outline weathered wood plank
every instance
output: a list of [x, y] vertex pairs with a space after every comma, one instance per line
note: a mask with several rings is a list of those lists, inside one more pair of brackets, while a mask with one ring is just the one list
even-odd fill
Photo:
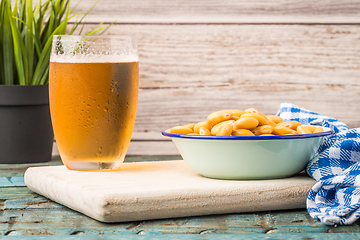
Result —
[[[344, 25], [336, 26], [318, 25], [161, 25], [115, 25], [106, 34], [134, 35], [138, 38], [140, 58], [140, 89], [138, 110], [134, 132], [160, 132], [173, 126], [202, 120], [212, 111], [229, 108], [245, 109], [249, 107], [255, 107], [267, 114], [275, 114], [281, 101], [288, 101], [314, 111], [342, 120], [351, 127], [360, 127], [360, 50], [360, 26]], [[89, 24], [86, 28], [93, 27]]]
[[5, 209], [9, 209], [16, 210], [16, 209], [21, 210], [25, 210], [23, 209], [30, 210], [34, 210], [43, 209], [41, 210], [48, 209], [58, 209], [56, 210], [62, 209], [66, 211], [70, 210], [65, 206], [56, 203], [50, 200], [36, 194], [34, 194], [34, 198], [26, 198], [10, 200], [6, 200], [5, 205]]
[[107, 224], [96, 221], [71, 210], [67, 210], [63, 209], [9, 210], [5, 210], [2, 216], [0, 216], [0, 234], [4, 235], [7, 232], [11, 231], [13, 235], [76, 235], [80, 233], [88, 236], [101, 235], [134, 235], [138, 234], [142, 235], [165, 234], [240, 234], [278, 234], [289, 233], [296, 234], [343, 233], [359, 233], [359, 226], [355, 225], [339, 227], [330, 227], [322, 224], [317, 221], [311, 223], [307, 220], [306, 211], [302, 210], [291, 211], [287, 213], [283, 212], [264, 212], [256, 214], [251, 213], [243, 214], [216, 215], [188, 218], [182, 218], [111, 224]]
[[[270, 239], [274, 240], [278, 239], [281, 240], [285, 239], [290, 240], [302, 240], [306, 239], [321, 240], [325, 239], [332, 240], [341, 240], [358, 239], [360, 238], [360, 234], [356, 233], [342, 233], [341, 235], [337, 234], [326, 234], [322, 233], [318, 234], [311, 233], [307, 234], [306, 233], [296, 234], [292, 233], [272, 234], [251, 234], [243, 235], [239, 236], [238, 234], [221, 234], [201, 235], [210, 233], [206, 231], [200, 235], [188, 234], [185, 235], [173, 234], [160, 235], [155, 233], [139, 232], [139, 235], [126, 235], [126, 239], [132, 240], [133, 239], [141, 239], [148, 238], [160, 240], [174, 240], [211, 239], [230, 240], [242, 238], [250, 240], [266, 239]], [[73, 234], [77, 236], [66, 236], [66, 239], [72, 240], [73, 239], [88, 240], [89, 236], [85, 234], [84, 236], [82, 231]], [[17, 236], [15, 231], [15, 236], [11, 236], [11, 232], [5, 239], [27, 240], [32, 239], [39, 239], [32, 236]], [[65, 236], [46, 236], [46, 239], [51, 240], [56, 240], [63, 239]], [[120, 236], [116, 235], [106, 235], [106, 240], [118, 240]], [[100, 233], [99, 235], [104, 235], [104, 233]]]
[[[199, 233], [202, 235], [189, 234], [184, 235], [174, 234], [170, 234], [160, 235], [156, 233], [143, 232], [139, 232], [139, 235], [129, 235], [123, 236], [130, 240], [135, 239], [141, 239], [148, 238], [160, 240], [174, 240], [211, 239], [230, 240], [242, 238], [250, 240], [266, 239], [270, 239], [274, 240], [278, 239], [281, 240], [285, 239], [290, 240], [302, 240], [306, 239], [321, 240], [325, 239], [332, 240], [341, 240], [358, 239], [360, 238], [360, 234], [356, 233], [342, 233], [341, 235], [337, 234], [327, 233], [328, 234], [322, 233], [317, 234], [311, 233], [307, 234], [307, 233], [296, 234], [292, 233], [270, 234], [251, 234], [243, 235], [239, 236], [239, 234], [219, 234], [203, 235], [204, 234], [208, 234], [210, 233], [205, 231], [204, 233]], [[90, 236], [80, 231], [79, 230], [75, 236], [66, 236], [66, 239], [72, 240], [73, 239], [81, 240], [85, 239], [88, 240]], [[33, 236], [16, 236], [16, 231], [13, 237], [10, 231], [6, 238], [7, 239], [25, 240], [34, 239], [40, 239]], [[65, 236], [46, 236], [46, 239], [51, 240], [56, 240], [63, 239]], [[120, 236], [116, 235], [108, 235], [107, 233], [106, 238], [108, 240], [118, 240]], [[102, 232], [98, 234], [100, 235], [106, 234]]]
[[13, 176], [11, 177], [0, 177], [0, 187], [22, 187], [26, 186], [24, 182], [24, 178], [23, 177]]
[[[120, 23], [359, 23], [360, 11], [360, 3], [355, 0], [344, 0], [340, 1], [330, 0], [324, 0], [314, 1], [308, 0], [302, 1], [288, 0], [266, 1], [226, 0], [228, 1], [216, 0], [200, 0], [196, 1], [186, 0], [185, 1], [179, 0], [170, 1], [154, 0], [147, 1], [143, 0], [132, 1], [128, 0], [119, 1], [115, 0], [102, 0], [93, 10], [86, 19], [87, 22], [100, 22], [104, 21], [111, 22], [115, 20]], [[88, 10], [97, 0], [88, 0], [80, 2], [77, 11]], [[72, 5], [76, 5], [77, 1], [72, 1]]]
[[[26, 187], [8, 187], [6, 188], [0, 188], [0, 194], [1, 198], [3, 201], [9, 199], [16, 199], [29, 198], [34, 198], [34, 196], [39, 196]], [[4, 204], [3, 206], [5, 206]]]
[[[126, 223], [108, 224], [102, 223], [94, 220], [51, 201], [32, 192], [28, 189], [24, 187], [15, 187], [5, 195], [0, 195], [0, 199], [8, 199], [2, 202], [2, 207], [0, 217], [0, 234], [9, 236], [30, 235], [78, 235], [78, 234], [90, 236], [101, 235], [134, 235], [138, 234], [142, 235], [165, 234], [220, 234], [224, 233], [229, 234], [239, 233], [244, 234], [266, 234], [272, 235], [288, 233], [297, 234], [301, 233], [302, 238], [306, 234], [316, 235], [322, 233], [360, 233], [360, 227], [355, 224], [350, 226], [336, 227], [330, 227], [312, 219], [305, 210], [273, 211], [254, 213], [219, 215], [203, 216], [199, 217], [133, 222]], [[338, 236], [350, 236], [342, 234]]]

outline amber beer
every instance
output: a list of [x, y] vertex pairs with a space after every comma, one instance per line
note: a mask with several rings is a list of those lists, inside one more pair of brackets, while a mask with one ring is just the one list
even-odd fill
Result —
[[[138, 99], [139, 69], [138, 60], [129, 59], [116, 61], [100, 61], [94, 57], [90, 59], [86, 58], [80, 60], [59, 58], [50, 61], [49, 86], [51, 115], [56, 142], [63, 162], [69, 169], [92, 170], [101, 170], [101, 165], [106, 169], [118, 168], [123, 161], [130, 141], [134, 125]], [[96, 165], [100, 165], [100, 169], [96, 169]]]

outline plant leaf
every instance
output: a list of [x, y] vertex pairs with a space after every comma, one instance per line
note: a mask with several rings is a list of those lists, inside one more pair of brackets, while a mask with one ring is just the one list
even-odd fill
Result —
[[[22, 32], [24, 27], [25, 18], [26, 12], [25, 6], [26, 2], [26, 0], [24, 1], [20, 0], [20, 7], [15, 9], [14, 7], [14, 9], [13, 16], [18, 18], [19, 19], [23, 20], [21, 21], [17, 21], [17, 25], [20, 32]], [[17, 10], [18, 8], [18, 12], [15, 12], [15, 10]]]
[[[81, 16], [78, 16], [75, 21], [69, 33], [69, 35], [72, 35], [76, 28], [77, 28], [78, 18]], [[84, 11], [81, 11], [78, 13], [82, 13]]]
[[22, 41], [19, 29], [17, 27], [15, 19], [12, 16], [9, 8], [6, 8], [5, 11], [9, 17], [13, 42], [14, 56], [17, 73], [20, 86], [21, 85], [25, 85], [26, 83], [26, 75], [25, 68], [27, 65], [27, 60], [24, 45]]
[[91, 32], [92, 32], [98, 29], [98, 28], [104, 24], [104, 22], [102, 22], [100, 23], [94, 27], [90, 30], [88, 31]]
[[82, 27], [79, 32], [79, 35], [81, 35], [86, 23], [85, 21], [82, 25]]
[[36, 85], [41, 83], [41, 79], [43, 75], [46, 71], [46, 69], [49, 65], [50, 60], [50, 56], [52, 40], [53, 35], [57, 35], [61, 30], [66, 22], [63, 22], [52, 32], [45, 45], [42, 52], [35, 70], [34, 75], [32, 82], [33, 85]]
[[75, 23], [74, 22], [74, 26], [73, 28], [70, 32], [69, 35], [72, 35], [75, 30], [78, 26], [78, 25], [82, 23], [82, 21], [87, 15], [97, 4], [97, 2], [98, 4], [100, 0], [97, 0], [94, 4], [84, 15], [80, 20], [79, 22]]
[[41, 0], [38, 0], [38, 1], [34, 10], [34, 15], [33, 13], [34, 17], [34, 20], [36, 20], [36, 18], [39, 14], [41, 10]]
[[43, 5], [42, 5], [37, 21], [37, 29], [39, 30], [39, 34], [41, 35], [39, 37], [40, 39], [43, 33], [45, 24], [44, 23], [44, 18], [47, 10], [50, 3], [50, 0], [49, 0]]
[[[61, 5], [61, 7], [59, 11], [59, 15], [58, 18], [60, 23], [61, 21], [61, 20], [66, 12], [66, 15], [70, 14], [69, 13], [69, 5], [70, 5], [68, 0], [65, 1], [63, 1]], [[64, 22], [67, 18], [65, 16]]]
[[69, 5], [67, 0], [66, 2], [66, 13], [65, 17], [63, 21], [63, 27], [59, 30], [59, 34], [65, 34], [66, 32], [66, 30], [69, 18], [70, 10], [69, 12], [70, 3]]
[[89, 35], [87, 36], [93, 35], [98, 32], [104, 29], [102, 28], [98, 28], [100, 29], [97, 29], [91, 32], [89, 32], [85, 35]]
[[[3, 20], [4, 16], [3, 11], [4, 13], [4, 8], [2, 7], [3, 3], [0, 3], [0, 46], [4, 46], [3, 45]], [[4, 79], [4, 72], [3, 59], [2, 61], [3, 56], [3, 52], [2, 47], [0, 47], [0, 84], [5, 84]]]
[[37, 55], [37, 57], [40, 57], [42, 50], [40, 38], [40, 31], [37, 27], [37, 23], [36, 25], [35, 20], [34, 18], [34, 28], [33, 35], [35, 47]]
[[110, 25], [106, 27], [99, 35], [101, 35], [107, 31], [117, 20], [116, 20], [110, 24], [108, 24]]
[[[69, 19], [79, 16], [73, 25], [70, 31], [70, 35], [74, 33], [79, 25], [81, 25], [80, 34], [83, 32], [85, 24], [84, 19], [100, 0], [97, 0], [89, 10], [83, 14], [83, 10], [75, 14], [72, 13], [82, 0], [79, 0], [75, 7], [70, 8], [70, 0], [44, 0], [44, 4], [39, 0], [33, 8], [33, 0], [1, 0], [0, 5], [0, 84], [7, 84], [9, 85], [18, 84], [22, 85], [27, 84], [48, 84], [48, 77], [52, 38], [55, 35], [61, 35], [66, 34]], [[102, 28], [103, 23], [101, 23], [86, 33], [88, 35], [99, 34], [103, 34], [112, 24], [104, 29]], [[13, 1], [14, 7], [10, 6]]]
[[5, 0], [1, 2], [2, 13], [3, 17], [2, 26], [2, 47], [3, 51], [2, 52], [3, 64], [4, 80], [4, 84], [7, 85], [11, 85], [15, 84], [14, 79], [14, 65], [13, 67], [14, 59], [14, 49], [12, 37], [10, 20], [12, 16], [9, 14], [8, 1], [9, 0]]
[[81, 1], [78, 1], [76, 5], [71, 9], [70, 10], [69, 14], [71, 14], [78, 6], [82, 1], [83, 0], [79, 0]]
[[48, 84], [49, 82], [49, 65], [47, 65], [47, 67], [45, 71], [45, 72], [40, 80], [40, 83], [38, 84]]
[[27, 66], [25, 66], [25, 76], [26, 76], [25, 80], [26, 84], [28, 84], [33, 75], [34, 52], [34, 48], [33, 27], [33, 15], [32, 4], [32, 0], [27, 0], [26, 3], [26, 12], [27, 10], [26, 19], [26, 26], [25, 45], [26, 53], [27, 51], [26, 57], [28, 61]]

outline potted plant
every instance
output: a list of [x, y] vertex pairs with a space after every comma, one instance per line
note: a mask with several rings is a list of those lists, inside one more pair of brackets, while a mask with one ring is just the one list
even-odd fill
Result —
[[[70, 0], [48, 0], [43, 3], [39, 0], [34, 6], [32, 0], [18, 0], [11, 6], [11, 0], [1, 0], [0, 9], [0, 163], [21, 163], [44, 162], [51, 160], [53, 137], [49, 108], [48, 91], [48, 75], [52, 36], [67, 34], [68, 20], [76, 16], [81, 19], [74, 23], [68, 34], [73, 34], [84, 18], [95, 5], [80, 17], [82, 13], [72, 14], [74, 8], [70, 9]], [[107, 29], [101, 29], [101, 24], [86, 34], [89, 35], [97, 33], [101, 34]], [[83, 25], [78, 34], [82, 33]]]

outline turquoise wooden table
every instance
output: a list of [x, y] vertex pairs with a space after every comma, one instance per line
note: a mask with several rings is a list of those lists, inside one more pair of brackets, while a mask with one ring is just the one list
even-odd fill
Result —
[[[0, 202], [1, 210], [0, 223], [1, 239], [94, 239], [103, 236], [107, 239], [117, 239], [121, 238], [130, 239], [138, 238], [165, 239], [232, 239], [236, 238], [255, 239], [360, 239], [360, 229], [359, 222], [351, 226], [342, 226], [332, 227], [324, 225], [310, 217], [305, 209], [281, 211], [273, 211], [191, 217], [160, 220], [142, 221], [124, 223], [108, 224], [99, 222], [43, 197], [29, 190], [24, 183], [23, 176], [26, 169], [31, 166], [56, 165], [62, 164], [58, 158], [50, 162], [38, 164], [0, 165]], [[181, 159], [180, 156], [130, 156], [126, 157], [127, 162], [149, 161], [173, 159]]]

